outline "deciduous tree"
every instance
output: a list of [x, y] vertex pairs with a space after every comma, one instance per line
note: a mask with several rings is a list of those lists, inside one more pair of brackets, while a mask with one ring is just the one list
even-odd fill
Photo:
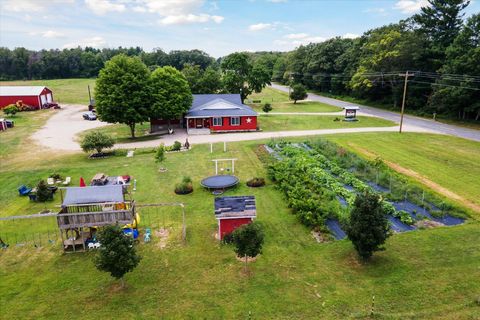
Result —
[[80, 145], [83, 151], [88, 152], [95, 150], [97, 154], [101, 154], [104, 149], [112, 148], [114, 145], [114, 141], [112, 137], [99, 131], [93, 131], [86, 134], [82, 139]]
[[151, 96], [149, 86], [149, 80], [150, 72], [143, 62], [137, 57], [130, 57], [123, 54], [114, 57], [106, 63], [105, 67], [100, 72], [99, 76], [96, 81], [95, 94], [97, 114], [102, 121], [113, 123], [120, 123], [128, 125], [130, 129], [132, 138], [135, 138], [135, 127], [137, 123], [147, 121], [151, 106]]
[[234, 252], [240, 257], [244, 257], [245, 261], [245, 271], [247, 271], [248, 257], [255, 257], [262, 252], [262, 248], [264, 241], [264, 234], [261, 225], [256, 222], [251, 222], [253, 223], [246, 224], [234, 230], [232, 236], [232, 240], [235, 247]]
[[169, 66], [166, 66], [161, 68], [157, 68], [152, 74], [150, 88], [151, 86], [152, 106], [149, 115], [152, 118], [167, 120], [170, 129], [170, 120], [179, 119], [183, 114], [189, 110], [193, 99], [189, 85], [187, 81], [181, 72], [174, 68]]
[[308, 95], [305, 87], [301, 84], [294, 84], [290, 93], [290, 99], [294, 100], [294, 103], [295, 105], [298, 100], [302, 100], [306, 98], [307, 98]]
[[95, 259], [95, 264], [98, 270], [108, 272], [113, 277], [121, 280], [122, 286], [124, 288], [124, 276], [125, 274], [134, 270], [140, 262], [141, 257], [137, 255], [133, 240], [131, 236], [126, 236], [120, 227], [116, 226], [106, 226], [103, 230], [99, 232], [98, 239], [101, 245], [100, 249]]

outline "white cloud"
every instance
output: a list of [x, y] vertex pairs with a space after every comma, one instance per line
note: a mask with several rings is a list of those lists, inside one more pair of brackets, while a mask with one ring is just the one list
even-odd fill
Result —
[[360, 35], [352, 33], [347, 33], [343, 35], [342, 38], [347, 39], [354, 39], [360, 37]]
[[313, 43], [323, 42], [323, 41], [327, 40], [327, 38], [320, 36], [312, 36], [306, 33], [294, 33], [292, 34], [288, 34], [283, 37], [285, 39], [275, 40], [274, 43], [276, 45], [293, 47], [306, 44]]
[[[204, 0], [136, 0], [136, 6], [132, 9], [136, 12], [147, 12], [157, 14], [161, 17], [159, 24], [167, 25], [197, 23], [205, 23], [209, 22], [220, 23], [224, 20], [224, 17], [216, 15], [212, 15], [199, 12], [204, 3]], [[216, 9], [216, 3], [213, 3], [213, 9]]]
[[268, 2], [275, 3], [285, 3], [288, 1], [286, 0], [267, 0]]
[[95, 37], [88, 38], [80, 40], [76, 42], [68, 43], [63, 46], [63, 48], [75, 48], [79, 46], [82, 47], [87, 47], [102, 48], [107, 46], [107, 44], [104, 38], [99, 36], [95, 36]]
[[64, 37], [64, 35], [63, 33], [51, 30], [47, 30], [49, 31], [42, 32], [41, 35], [42, 37], [47, 38], [59, 38]]
[[0, 3], [0, 9], [3, 10], [17, 12], [37, 12], [44, 11], [48, 6], [57, 4], [74, 3], [74, 0], [53, 0], [49, 1], [31, 0], [5, 0]]
[[285, 38], [290, 39], [303, 39], [309, 36], [307, 35], [309, 34], [303, 33], [295, 33], [291, 34], [288, 34], [284, 36]]
[[138, 6], [133, 7], [132, 9], [134, 12], [143, 13], [147, 12], [147, 9], [144, 7]]
[[204, 23], [212, 21], [216, 23], [220, 23], [225, 19], [221, 16], [219, 16], [204, 14], [197, 14], [199, 15], [191, 14], [187, 14], [185, 15], [173, 15], [167, 16], [159, 20], [159, 23], [165, 25], [179, 24], [200, 23]]
[[270, 23], [257, 23], [259, 24], [254, 24], [249, 26], [248, 29], [251, 31], [258, 31], [272, 28], [274, 26]]
[[103, 15], [109, 12], [121, 12], [125, 11], [126, 8], [124, 4], [111, 2], [110, 0], [85, 0], [87, 7], [91, 9], [96, 15]]
[[412, 14], [419, 11], [422, 7], [426, 7], [430, 5], [429, 4], [427, 0], [401, 0], [397, 1], [394, 7], [395, 9], [399, 10], [403, 13], [408, 14]]

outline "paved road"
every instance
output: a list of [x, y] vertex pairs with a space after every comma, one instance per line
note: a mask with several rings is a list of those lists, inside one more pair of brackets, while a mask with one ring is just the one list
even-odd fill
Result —
[[[440, 123], [435, 121], [409, 115], [404, 115], [404, 125], [408, 125], [426, 130], [428, 131], [451, 135], [480, 142], [480, 130], [470, 129], [447, 124]], [[361, 111], [363, 115], [369, 115], [379, 117], [399, 123], [400, 119], [400, 115], [398, 113], [362, 105], [358, 105], [361, 107]], [[311, 93], [308, 94], [308, 99], [321, 102], [339, 107], [343, 107], [348, 105], [352, 105], [352, 103], [325, 97]], [[272, 84], [272, 88], [282, 91], [288, 92], [288, 87], [286, 86], [276, 84]]]

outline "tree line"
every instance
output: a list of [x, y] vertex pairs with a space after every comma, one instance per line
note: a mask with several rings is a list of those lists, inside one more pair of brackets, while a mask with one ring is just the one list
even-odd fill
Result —
[[107, 61], [113, 57], [120, 54], [139, 57], [146, 66], [153, 70], [158, 67], [167, 66], [171, 66], [181, 70], [186, 64], [199, 66], [203, 70], [210, 66], [214, 67], [218, 65], [217, 60], [201, 50], [175, 50], [167, 53], [160, 49], [155, 49], [151, 52], [147, 52], [139, 47], [121, 48], [123, 47], [98, 49], [90, 47], [82, 48], [42, 50], [39, 51], [31, 50], [21, 47], [11, 50], [4, 47], [0, 47], [0, 80], [20, 80], [43, 79], [76, 78], [81, 78], [96, 77]]
[[414, 75], [408, 79], [407, 110], [422, 115], [436, 114], [461, 119], [480, 120], [480, 14], [475, 14], [464, 20], [464, 10], [469, 4], [469, 0], [429, 0], [429, 6], [422, 8], [420, 13], [401, 21], [367, 31], [361, 37], [354, 39], [333, 38], [323, 42], [303, 45], [290, 52], [272, 52], [236, 53], [217, 59], [200, 50], [178, 50], [167, 53], [160, 49], [147, 52], [139, 47], [108, 49], [82, 48], [34, 51], [23, 48], [9, 49], [0, 47], [0, 80], [96, 77], [107, 61], [119, 54], [137, 57], [151, 72], [159, 67], [170, 66], [181, 71], [190, 86], [192, 93], [241, 93], [243, 100], [251, 93], [260, 89], [271, 80], [290, 85], [301, 84], [312, 90], [337, 96], [349, 96], [386, 106], [399, 111], [402, 99], [404, 79], [401, 75], [409, 71]]
[[282, 55], [276, 60], [272, 72], [272, 80], [286, 84], [301, 83], [310, 89], [339, 96], [351, 96], [389, 106], [398, 110], [401, 104], [403, 91], [404, 79], [401, 75], [408, 71], [414, 75], [408, 80], [407, 109], [420, 114], [440, 114], [461, 119], [480, 120], [480, 14], [475, 14], [464, 20], [464, 10], [470, 3], [465, 0], [429, 0], [430, 6], [422, 8], [420, 13], [399, 22], [367, 31], [361, 37], [354, 39], [335, 38], [319, 43], [305, 45]]

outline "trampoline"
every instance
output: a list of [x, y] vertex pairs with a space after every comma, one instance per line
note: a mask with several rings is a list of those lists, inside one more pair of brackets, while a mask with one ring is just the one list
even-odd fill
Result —
[[235, 186], [237, 183], [238, 185], [239, 180], [236, 176], [230, 175], [214, 175], [216, 176], [211, 176], [206, 178], [201, 181], [201, 185], [206, 188], [211, 189], [223, 189]]

